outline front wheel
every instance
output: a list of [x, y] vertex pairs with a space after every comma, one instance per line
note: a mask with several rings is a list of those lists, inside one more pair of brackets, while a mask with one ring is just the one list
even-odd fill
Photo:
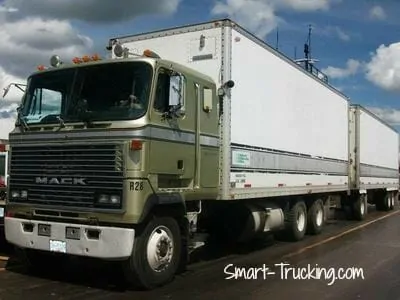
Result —
[[168, 217], [156, 217], [149, 222], [141, 233], [135, 238], [134, 246], [131, 257], [123, 265], [125, 277], [129, 284], [133, 286], [149, 290], [165, 284], [173, 280], [180, 264], [182, 249], [181, 231], [176, 220]]

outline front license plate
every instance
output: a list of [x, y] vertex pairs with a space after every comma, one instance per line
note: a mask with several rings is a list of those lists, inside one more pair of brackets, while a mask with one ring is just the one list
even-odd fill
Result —
[[66, 253], [66, 242], [62, 241], [52, 240], [50, 240], [50, 251], [55, 252]]

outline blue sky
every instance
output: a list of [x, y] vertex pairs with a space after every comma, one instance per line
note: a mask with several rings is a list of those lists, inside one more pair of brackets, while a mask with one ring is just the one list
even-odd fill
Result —
[[[96, 52], [104, 55], [106, 43], [110, 37], [132, 34], [226, 17], [231, 18], [275, 47], [276, 43], [276, 30], [279, 29], [279, 49], [293, 59], [296, 46], [298, 58], [303, 56], [303, 45], [306, 40], [309, 24], [313, 25], [312, 40], [312, 56], [320, 60], [317, 66], [327, 74], [331, 83], [351, 98], [353, 102], [366, 106], [400, 130], [400, 18], [400, 2], [392, 0], [359, 0], [355, 1], [335, 0], [152, 0], [121, 0], [117, 1], [101, 0], [63, 0], [53, 1], [39, 0], [2, 0], [0, 4], [0, 34], [2, 41], [0, 48], [0, 89], [12, 81], [21, 81], [40, 64], [47, 64], [50, 56], [56, 53], [67, 59], [77, 56]], [[12, 127], [15, 116], [16, 99], [21, 95], [15, 89], [7, 99], [0, 101], [0, 138], [5, 138]]]

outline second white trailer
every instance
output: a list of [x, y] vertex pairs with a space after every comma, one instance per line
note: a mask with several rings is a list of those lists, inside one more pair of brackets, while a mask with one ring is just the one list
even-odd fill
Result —
[[389, 210], [394, 204], [394, 193], [387, 193], [387, 191], [398, 191], [399, 185], [399, 136], [396, 130], [387, 124], [370, 111], [359, 105], [351, 105], [349, 112], [349, 122], [350, 126], [349, 135], [349, 140], [350, 144], [349, 151], [350, 160], [349, 169], [350, 189], [356, 190], [368, 194], [368, 201], [375, 204], [379, 210]]

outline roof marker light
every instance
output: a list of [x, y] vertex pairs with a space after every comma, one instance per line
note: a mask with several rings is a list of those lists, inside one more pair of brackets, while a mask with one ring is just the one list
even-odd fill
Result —
[[160, 58], [160, 56], [154, 52], [148, 49], [147, 49], [143, 51], [143, 56], [153, 58]]
[[72, 61], [74, 64], [78, 64], [82, 63], [82, 59], [78, 57], [74, 57], [72, 60]]

